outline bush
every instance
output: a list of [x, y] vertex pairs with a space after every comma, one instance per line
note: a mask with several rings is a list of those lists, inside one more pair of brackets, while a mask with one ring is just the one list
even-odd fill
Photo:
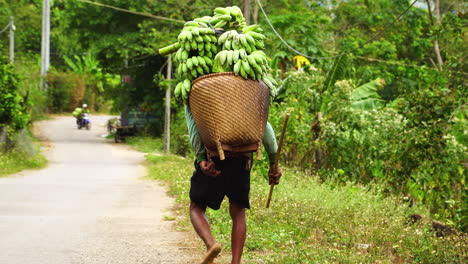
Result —
[[4, 131], [12, 132], [25, 128], [29, 121], [29, 116], [25, 107], [24, 99], [18, 94], [18, 84], [19, 80], [17, 75], [15, 74], [13, 65], [8, 63], [6, 57], [0, 57], [0, 129]]
[[85, 96], [86, 89], [87, 85], [87, 75], [78, 73], [70, 72], [60, 72], [52, 70], [48, 75], [48, 106], [50, 111], [55, 112], [70, 112], [81, 104]]

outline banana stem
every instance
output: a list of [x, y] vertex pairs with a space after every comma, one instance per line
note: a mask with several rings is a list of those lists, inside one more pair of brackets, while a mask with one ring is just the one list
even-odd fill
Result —
[[177, 42], [170, 45], [159, 49], [158, 52], [159, 54], [163, 56], [166, 55], [176, 52], [180, 47], [180, 43], [178, 42]]

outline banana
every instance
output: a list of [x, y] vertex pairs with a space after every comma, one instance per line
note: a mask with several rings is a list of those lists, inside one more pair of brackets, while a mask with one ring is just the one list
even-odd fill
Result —
[[177, 97], [179, 97], [181, 92], [180, 88], [182, 83], [179, 82], [176, 86], [174, 90], [174, 95]]
[[276, 80], [270, 75], [265, 75], [265, 76], [273, 85], [277, 86], [278, 84]]
[[195, 57], [191, 57], [192, 64], [196, 67], [199, 66], [199, 62], [197, 56], [193, 56]]
[[242, 60], [243, 59], [247, 56], [247, 53], [245, 49], [239, 49], [239, 56]]
[[225, 31], [227, 32], [222, 33], [218, 39], [218, 45], [220, 45], [224, 44], [224, 43], [228, 38], [230, 34], [230, 31]]
[[195, 36], [199, 36], [200, 33], [199, 28], [193, 28], [191, 31], [192, 35]]
[[249, 72], [248, 70], [248, 74], [252, 79], [256, 80], [256, 74], [252, 67], [251, 67]]
[[222, 15], [216, 15], [210, 20], [209, 24], [212, 26], [215, 25], [221, 21], [221, 19], [219, 17]]
[[216, 14], [223, 15], [229, 15], [230, 13], [226, 8], [218, 7], [214, 9], [214, 13]]
[[182, 49], [179, 48], [176, 53], [175, 56], [175, 60], [177, 61], [181, 61], [181, 55]]
[[205, 73], [207, 74], [211, 73], [211, 72], [210, 68], [206, 65], [204, 66], [202, 66], [204, 70]]
[[206, 43], [212, 42], [211, 41], [211, 39], [209, 35], [204, 34], [202, 37], [203, 38], [203, 42]]
[[211, 35], [210, 34], [211, 42], [216, 43], [218, 42], [218, 39], [215, 37], [217, 36]]
[[[254, 70], [256, 74], [260, 76], [261, 75], [263, 75], [263, 71], [261, 67], [257, 64], [253, 64], [255, 65], [251, 65]], [[258, 78], [256, 79], [260, 79], [262, 78]]]
[[258, 64], [257, 64], [255, 59], [250, 55], [246, 57], [246, 58], [248, 62], [251, 67], [258, 66]]
[[198, 45], [196, 41], [192, 41], [190, 42], [191, 48], [192, 50], [196, 50], [198, 47]]
[[224, 21], [228, 22], [232, 20], [232, 16], [227, 14], [225, 15], [218, 16], [220, 17], [218, 18]]
[[185, 23], [184, 26], [185, 27], [197, 27], [200, 25], [195, 21], [189, 21]]
[[198, 53], [200, 56], [204, 56], [205, 54], [205, 50], [203, 49], [201, 50], [199, 50]]
[[240, 75], [241, 76], [245, 79], [248, 79], [248, 77], [242, 63], [241, 63], [239, 71]]
[[177, 38], [178, 42], [184, 42], [186, 39], [186, 34], [185, 36], [186, 32], [184, 31], [182, 31], [178, 36]]
[[215, 28], [224, 28], [222, 27], [226, 26], [227, 22], [223, 20], [220, 21], [213, 26]]
[[251, 24], [253, 25], [250, 25], [243, 29], [243, 33], [248, 33], [246, 32], [254, 31], [258, 28], [260, 27], [260, 26], [256, 24]]
[[238, 60], [234, 65], [233, 70], [235, 74], [235, 75], [239, 75], [240, 68], [242, 63], [241, 60]]
[[182, 74], [182, 64], [179, 64], [176, 70], [177, 75], [181, 76]]
[[212, 18], [211, 16], [205, 16], [203, 17], [194, 19], [195, 22], [199, 22], [203, 23], [208, 24]]
[[245, 38], [250, 45], [255, 45], [255, 40], [251, 35], [247, 34], [243, 34]]
[[213, 61], [207, 56], [204, 56], [203, 58], [207, 66], [212, 66], [213, 65]]
[[231, 45], [231, 39], [230, 41], [229, 39], [225, 41], [223, 47], [225, 50], [230, 50], [232, 48]]
[[253, 52], [254, 51], [250, 45], [248, 45], [244, 47], [245, 51], [249, 54]]
[[196, 69], [200, 76], [203, 76], [204, 75], [204, 71], [202, 66], [198, 66], [200, 67], [196, 67]]
[[211, 47], [211, 51], [214, 55], [215, 54], [218, 52], [218, 47], [216, 45], [212, 45]]
[[269, 88], [271, 92], [272, 88], [275, 88], [273, 84], [271, 82], [267, 77], [268, 76], [264, 76], [262, 80]]
[[207, 27], [208, 28], [200, 28], [199, 30], [200, 34], [205, 35], [214, 35], [214, 31], [211, 29]]
[[199, 66], [200, 64], [203, 68], [203, 66], [207, 66], [207, 64], [204, 58], [205, 57], [199, 56], [198, 55], [197, 59], [199, 63]]
[[204, 40], [202, 36], [198, 35], [199, 36], [195, 36], [195, 38], [194, 38], [196, 42], [200, 42], [198, 43], [204, 42]]
[[228, 65], [232, 65], [233, 61], [233, 51], [231, 50], [230, 49], [227, 53], [227, 63]]
[[218, 52], [219, 56], [219, 61], [221, 65], [224, 65], [226, 61], [227, 57], [227, 50], [225, 50], [221, 51], [219, 54]]
[[236, 63], [239, 59], [239, 51], [237, 48], [235, 51], [234, 49], [233, 56], [233, 62]]
[[184, 44], [185, 42], [184, 46], [185, 50], [191, 50], [191, 46], [189, 41], [185, 41]]
[[256, 61], [256, 63], [260, 65], [264, 63], [264, 59], [262, 58], [265, 56], [260, 55], [262, 54], [258, 52], [260, 51], [256, 51], [252, 52], [250, 56]]
[[183, 100], [187, 99], [187, 91], [184, 84], [183, 86], [182, 84], [181, 89], [181, 96]]
[[191, 76], [192, 74], [193, 78], [197, 78], [198, 76], [197, 69], [196, 71], [195, 66], [191, 71]]
[[185, 31], [186, 33], [185, 32], [186, 37], [186, 41], [192, 41], [193, 37], [193, 35], [191, 31]]
[[193, 65], [192, 58], [188, 58], [190, 59], [187, 59], [186, 63], [188, 70], [192, 70], [193, 69]]
[[259, 49], [263, 49], [265, 48], [264, 43], [263, 41], [255, 41], [255, 47]]
[[240, 44], [239, 40], [238, 38], [234, 38], [231, 42], [231, 47], [233, 50], [237, 50], [242, 47]]
[[246, 35], [244, 34], [240, 34], [239, 37], [239, 42], [245, 47], [249, 45], [248, 40], [247, 42]]
[[234, 16], [239, 18], [243, 18], [242, 10], [237, 6], [233, 6], [229, 7], [226, 7], [226, 9], [230, 12], [231, 16]]
[[256, 40], [262, 40], [266, 39], [266, 36], [264, 34], [258, 33], [254, 31], [251, 31], [244, 33], [247, 34], [254, 38]]
[[205, 46], [204, 42], [201, 42], [197, 44], [197, 49], [200, 51], [204, 50], [204, 46]]
[[204, 42], [204, 49], [207, 51], [211, 51], [211, 44], [212, 46], [211, 42]]
[[249, 62], [245, 59], [242, 60], [242, 65], [246, 73], [248, 73], [252, 70], [251, 69]]
[[184, 86], [184, 90], [189, 91], [191, 87], [191, 83], [189, 79], [185, 79], [183, 84]]
[[182, 67], [182, 71], [185, 75], [187, 73], [188, 69], [187, 64], [185, 63], [181, 63]]

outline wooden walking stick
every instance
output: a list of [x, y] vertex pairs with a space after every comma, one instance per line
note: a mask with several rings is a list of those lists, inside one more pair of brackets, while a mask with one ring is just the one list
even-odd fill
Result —
[[[288, 120], [290, 115], [290, 113], [286, 113], [285, 119], [283, 124], [283, 128], [282, 129], [279, 143], [275, 158], [274, 166], [273, 168], [273, 172], [276, 173], [278, 169], [279, 156], [280, 156], [282, 146], [286, 129]], [[270, 185], [270, 189], [266, 206], [266, 208], [269, 208], [270, 203], [274, 188], [275, 185]]]

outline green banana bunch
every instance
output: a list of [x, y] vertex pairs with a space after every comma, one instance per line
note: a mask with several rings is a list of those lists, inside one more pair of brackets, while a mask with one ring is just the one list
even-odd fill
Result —
[[211, 24], [215, 28], [231, 29], [242, 28], [246, 27], [245, 19], [240, 8], [236, 6], [229, 7], [218, 7], [214, 9], [214, 15], [212, 19], [209, 24]]
[[217, 38], [213, 29], [208, 26], [208, 24], [212, 17], [206, 16], [201, 18], [197, 18], [192, 21], [186, 22], [182, 30], [179, 34], [177, 39], [180, 44], [180, 48], [176, 52], [174, 56], [177, 65], [176, 70], [176, 75], [177, 79], [181, 80], [176, 86], [174, 92], [177, 97], [182, 97], [183, 99], [187, 99], [191, 88], [191, 81], [201, 76], [212, 73], [213, 60], [218, 51]]
[[240, 32], [234, 29], [226, 31], [218, 37], [218, 46], [222, 49], [214, 58], [216, 67], [214, 67], [214, 70], [223, 71], [231, 71], [240, 76], [246, 79], [261, 80], [263, 79], [264, 75], [268, 70], [268, 62], [265, 53], [260, 50], [264, 48], [264, 41], [266, 38], [262, 33], [256, 32], [261, 30], [258, 25], [252, 25], [242, 29]]
[[[176, 76], [179, 81], [176, 86], [174, 92], [176, 97], [181, 97], [184, 101], [188, 98], [193, 80], [201, 76], [216, 72], [231, 72], [245, 79], [250, 79], [264, 82], [269, 87], [271, 96], [276, 96], [276, 89], [277, 83], [269, 73], [269, 65], [266, 54], [262, 51], [265, 47], [264, 42], [266, 38], [260, 25], [246, 25], [241, 9], [235, 5], [230, 7], [218, 7], [213, 10], [213, 16], [206, 16], [194, 19], [185, 23], [177, 38], [178, 42], [159, 50], [161, 55], [175, 52]], [[222, 29], [222, 33], [218, 35], [218, 30]]]

